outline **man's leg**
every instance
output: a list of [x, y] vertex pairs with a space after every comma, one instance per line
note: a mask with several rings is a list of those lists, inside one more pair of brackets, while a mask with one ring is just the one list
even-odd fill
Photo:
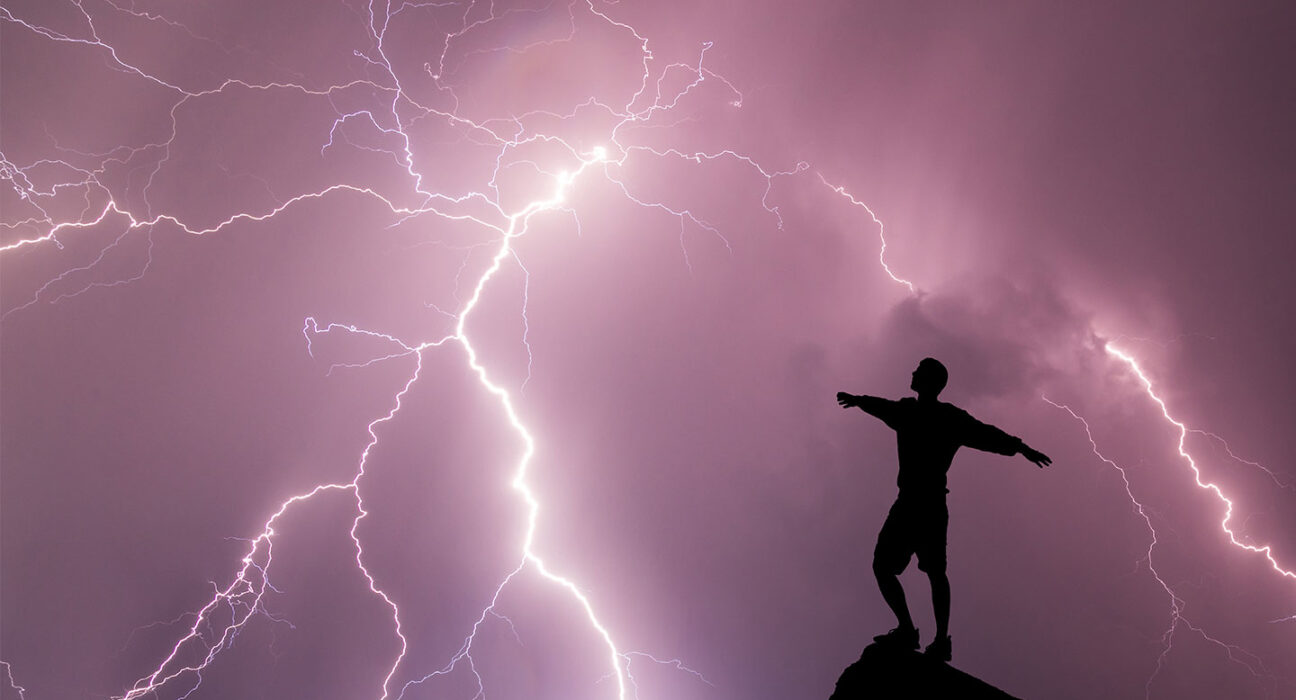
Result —
[[900, 630], [912, 630], [914, 626], [908, 608], [903, 588], [897, 577], [890, 569], [880, 565], [875, 558], [874, 567], [875, 576], [884, 599], [896, 617]]
[[918, 634], [909, 612], [903, 589], [897, 577], [906, 568], [913, 551], [910, 544], [911, 532], [905, 517], [907, 512], [899, 501], [893, 506], [879, 534], [873, 557], [873, 570], [881, 592], [885, 601], [897, 619], [898, 627], [887, 634], [874, 637], [876, 642], [907, 648], [918, 648]]
[[937, 625], [936, 636], [924, 652], [929, 656], [947, 662], [952, 658], [951, 643], [948, 631], [950, 612], [950, 586], [946, 571], [946, 553], [948, 518], [948, 511], [943, 502], [932, 506], [924, 519], [925, 531], [922, 545], [918, 549], [918, 565], [928, 576], [931, 586], [933, 610]]
[[948, 637], [948, 626], [950, 614], [950, 584], [945, 571], [929, 574], [931, 586], [933, 609], [935, 615], [937, 628], [936, 633], [936, 638]]

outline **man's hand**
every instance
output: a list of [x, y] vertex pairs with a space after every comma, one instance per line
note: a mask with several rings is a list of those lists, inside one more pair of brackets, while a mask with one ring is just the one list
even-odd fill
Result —
[[857, 406], [857, 397], [845, 392], [838, 392], [836, 395], [837, 402], [844, 408], [849, 408]]
[[1023, 444], [1019, 452], [1033, 463], [1042, 468], [1051, 464], [1052, 460], [1045, 454]]

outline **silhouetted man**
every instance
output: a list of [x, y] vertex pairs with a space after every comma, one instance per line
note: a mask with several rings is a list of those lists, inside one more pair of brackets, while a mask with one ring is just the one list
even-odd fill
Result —
[[918, 568], [929, 576], [937, 627], [935, 640], [925, 649], [925, 653], [948, 662], [952, 655], [949, 633], [950, 588], [946, 572], [946, 542], [948, 521], [946, 475], [956, 451], [963, 446], [1009, 456], [1020, 453], [1041, 468], [1051, 463], [1050, 458], [996, 427], [982, 423], [958, 407], [936, 400], [948, 379], [947, 369], [934, 358], [923, 359], [912, 375], [911, 389], [917, 393], [917, 399], [907, 398], [898, 401], [839, 392], [836, 399], [843, 408], [856, 407], [880, 419], [896, 431], [899, 463], [898, 495], [879, 534], [872, 566], [884, 599], [897, 618], [898, 626], [874, 641], [913, 650], [919, 647], [919, 634], [910, 617], [902, 587], [898, 579], [913, 555], [917, 556]]

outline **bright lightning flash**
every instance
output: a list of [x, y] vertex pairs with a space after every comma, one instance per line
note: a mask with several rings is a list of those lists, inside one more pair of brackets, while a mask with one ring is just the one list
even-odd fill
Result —
[[[1045, 396], [1044, 401], [1068, 414], [1082, 425], [1093, 454], [1101, 461], [1117, 471], [1121, 478], [1126, 495], [1145, 525], [1150, 538], [1142, 561], [1170, 600], [1170, 622], [1161, 639], [1161, 650], [1154, 669], [1145, 683], [1145, 696], [1150, 698], [1154, 682], [1164, 667], [1173, 645], [1174, 638], [1181, 625], [1224, 651], [1230, 660], [1244, 667], [1258, 678], [1273, 679], [1257, 656], [1239, 646], [1221, 641], [1190, 621], [1185, 615], [1185, 601], [1157, 570], [1154, 561], [1155, 550], [1159, 542], [1157, 531], [1149, 513], [1132, 488], [1126, 468], [1104, 455], [1100, 450], [1087, 420], [1067, 405], [1055, 402]], [[1125, 364], [1138, 380], [1148, 398], [1157, 405], [1164, 420], [1178, 431], [1176, 451], [1191, 471], [1197, 487], [1212, 492], [1224, 506], [1224, 515], [1219, 525], [1231, 544], [1244, 550], [1263, 555], [1273, 570], [1285, 578], [1296, 578], [1296, 574], [1280, 565], [1273, 555], [1271, 545], [1257, 546], [1240, 541], [1230, 526], [1235, 504], [1216, 483], [1205, 481], [1195, 459], [1186, 447], [1187, 434], [1197, 432], [1224, 441], [1212, 433], [1192, 430], [1171, 415], [1165, 402], [1156, 392], [1151, 381], [1135, 357], [1109, 343], [1104, 346], [1107, 354]], [[1224, 443], [1230, 457], [1265, 471], [1277, 484], [1282, 485], [1273, 472], [1259, 464], [1237, 458]]]
[[1150, 399], [1157, 404], [1164, 419], [1178, 430], [1177, 452], [1192, 471], [1196, 485], [1200, 488], [1211, 491], [1225, 507], [1225, 513], [1220, 523], [1220, 528], [1227, 536], [1231, 544], [1248, 551], [1263, 555], [1274, 571], [1285, 577], [1296, 579], [1296, 574], [1291, 570], [1283, 568], [1274, 557], [1271, 545], [1255, 546], [1238, 540], [1236, 534], [1230, 526], [1235, 505], [1214, 482], [1203, 481], [1202, 474], [1193, 456], [1186, 450], [1185, 442], [1190, 431], [1184, 424], [1171, 416], [1164, 400], [1156, 393], [1150, 380], [1133, 356], [1108, 344], [1106, 348], [1108, 353], [1126, 363], [1136, 376]]
[[[696, 164], [725, 159], [749, 168], [766, 183], [760, 204], [782, 227], [782, 215], [769, 199], [776, 178], [804, 173], [810, 167], [803, 161], [784, 171], [767, 168], [748, 155], [725, 149], [703, 152], [637, 144], [627, 133], [637, 126], [663, 126], [658, 122], [708, 82], [727, 92], [726, 105], [741, 108], [743, 95], [727, 80], [703, 65], [710, 44], [704, 44], [693, 62], [659, 65], [641, 31], [612, 17], [592, 0], [569, 0], [563, 5], [571, 29], [567, 36], [465, 53], [515, 52], [568, 43], [590, 22], [622, 37], [638, 51], [642, 70], [630, 79], [631, 97], [623, 104], [609, 104], [592, 97], [563, 114], [539, 111], [486, 118], [464, 116], [452, 82], [458, 47], [518, 10], [471, 2], [461, 4], [456, 29], [441, 36], [440, 54], [425, 64], [425, 72], [451, 107], [428, 105], [404, 84], [389, 55], [388, 31], [413, 15], [454, 5], [434, 2], [370, 2], [359, 12], [373, 45], [353, 52], [378, 77], [319, 87], [291, 82], [251, 82], [230, 77], [208, 87], [184, 86], [132, 61], [99, 31], [102, 18], [79, 0], [70, 0], [68, 11], [82, 22], [79, 31], [64, 31], [19, 16], [0, 6], [0, 22], [49, 42], [95, 52], [109, 67], [170, 95], [171, 137], [158, 142], [17, 165], [0, 152], [0, 174], [27, 210], [23, 218], [0, 225], [4, 232], [24, 232], [0, 247], [5, 254], [49, 246], [63, 247], [61, 239], [99, 228], [116, 227], [120, 232], [90, 264], [61, 272], [4, 315], [138, 279], [148, 272], [150, 257], [135, 274], [110, 282], [94, 282], [58, 295], [51, 291], [98, 265], [133, 232], [177, 231], [196, 236], [218, 233], [234, 225], [269, 221], [287, 210], [349, 194], [383, 203], [397, 223], [420, 217], [468, 223], [489, 234], [494, 246], [489, 265], [475, 277], [470, 297], [446, 314], [455, 320], [453, 331], [435, 340], [414, 342], [352, 324], [304, 322], [308, 354], [314, 337], [333, 332], [360, 335], [391, 345], [392, 352], [348, 368], [411, 357], [415, 366], [385, 413], [368, 424], [369, 438], [349, 482], [319, 484], [281, 502], [252, 539], [229, 585], [219, 587], [159, 663], [116, 698], [123, 700], [192, 694], [250, 619], [268, 614], [263, 599], [270, 586], [276, 525], [297, 504], [332, 492], [355, 500], [350, 532], [357, 570], [365, 577], [370, 591], [388, 607], [399, 648], [375, 694], [378, 699], [399, 698], [416, 685], [466, 666], [477, 682], [477, 697], [486, 697], [486, 682], [476, 670], [472, 653], [478, 629], [490, 619], [505, 619], [495, 606], [505, 588], [528, 567], [571, 596], [605, 649], [605, 659], [619, 700], [637, 697], [630, 662], [640, 659], [679, 670], [709, 685], [708, 680], [676, 659], [664, 660], [643, 652], [623, 650], [577, 582], [553, 569], [535, 546], [542, 506], [528, 478], [538, 443], [517, 408], [513, 393], [482, 364], [468, 327], [489, 284], [508, 262], [519, 261], [515, 243], [538, 215], [565, 211], [571, 194], [585, 178], [601, 176], [631, 203], [678, 219], [682, 238], [686, 225], [720, 236], [719, 228], [688, 207], [639, 194], [622, 173], [632, 157]], [[517, 565], [502, 577], [455, 655], [437, 670], [394, 687], [409, 650], [398, 606], [370, 572], [358, 528], [368, 513], [362, 487], [381, 426], [392, 421], [421, 375], [428, 355], [454, 346], [462, 351], [483, 392], [495, 398], [512, 434], [523, 444], [510, 481], [526, 509], [526, 527], [520, 535]], [[358, 86], [386, 98], [366, 109], [340, 110], [320, 151], [348, 146], [389, 155], [412, 188], [398, 197], [379, 187], [338, 183], [293, 195], [259, 211], [231, 211], [213, 225], [195, 225], [178, 213], [154, 212], [147, 195], [168, 161], [178, 134], [177, 112], [235, 91], [291, 93], [332, 100]], [[441, 120], [459, 130], [463, 139], [495, 147], [491, 181], [463, 195], [426, 189], [424, 175], [436, 166], [416, 158], [410, 127], [418, 119]], [[1152, 534], [1144, 560], [1171, 601], [1172, 619], [1157, 666], [1159, 671], [1180, 623], [1227, 650], [1230, 657], [1257, 673], [1257, 664], [1245, 651], [1207, 636], [1183, 617], [1183, 601], [1152, 566], [1157, 537], [1150, 518], [1131, 488], [1124, 469], [1101, 454], [1085, 420], [1065, 405], [1049, 402], [1083, 423], [1094, 454], [1121, 474], [1128, 497]], [[1230, 526], [1234, 504], [1216, 484], [1206, 481], [1184, 445], [1189, 428], [1173, 418], [1134, 357], [1108, 345], [1106, 352], [1125, 363], [1179, 434], [1178, 449], [1200, 488], [1212, 491], [1225, 507], [1221, 526], [1233, 545], [1264, 556], [1279, 575], [1296, 578], [1274, 558], [1271, 547], [1240, 542]], [[496, 178], [507, 168], [526, 163], [548, 178], [549, 193], [510, 211], [502, 204]], [[581, 145], [535, 126], [548, 120], [566, 122], [586, 112], [612, 116], [612, 125]], [[140, 203], [133, 204], [104, 175], [113, 164], [130, 164], [149, 173]], [[887, 242], [881, 221], [867, 205], [820, 175], [823, 184], [870, 216], [881, 243], [877, 261], [892, 280], [918, 295], [916, 284], [896, 275], [886, 261]], [[107, 0], [103, 15], [169, 27], [208, 42], [180, 22]], [[518, 155], [524, 147], [542, 144], [555, 146], [567, 155], [562, 163], [537, 164]], [[373, 145], [348, 140], [345, 128], [359, 123], [392, 140]], [[84, 204], [76, 217], [60, 216], [66, 192]], [[8, 685], [24, 698], [8, 662], [2, 661]], [[683, 85], [668, 88], [682, 74]]]
[[[704, 44], [695, 62], [657, 66], [646, 38], [630, 25], [613, 19], [590, 0], [571, 0], [565, 7], [570, 26], [569, 36], [501, 49], [516, 53], [572, 41], [578, 30], [577, 16], [625, 36], [638, 48], [642, 70], [625, 105], [613, 105], [591, 98], [564, 115], [536, 111], [495, 120], [471, 119], [457, 112], [458, 97], [446, 80], [448, 55], [471, 34], [519, 10], [497, 10], [493, 2], [485, 15], [474, 1], [463, 6], [459, 29], [445, 35], [439, 58], [427, 64], [427, 73], [455, 107], [443, 109], [419, 102], [403, 85], [387, 53], [387, 33], [397, 22], [417, 12], [447, 7], [447, 3], [369, 3], [366, 24], [374, 46], [354, 54], [383, 77], [317, 88], [290, 82], [253, 83], [229, 77], [213, 88], [191, 90], [131, 62], [98, 31], [96, 15], [78, 0], [71, 0], [72, 9], [84, 22], [80, 35], [24, 19], [0, 6], [0, 20], [56, 44], [73, 44], [98, 52], [112, 67], [177, 96], [170, 108], [171, 136], [167, 141], [79, 156], [100, 161], [87, 168], [71, 160], [43, 160], [20, 166], [0, 152], [0, 173], [31, 212], [26, 219], [4, 224], [4, 230], [35, 230], [0, 247], [3, 254], [46, 245], [64, 247], [59, 238], [103, 226], [117, 226], [123, 232], [88, 265], [65, 271], [41, 285], [28, 301], [5, 312], [11, 315], [43, 302], [54, 303], [102, 287], [133, 282], [148, 272], [151, 256], [137, 273], [110, 283], [95, 282], [55, 296], [46, 292], [95, 267], [133, 231], [153, 232], [164, 227], [195, 236], [215, 234], [235, 224], [265, 222], [292, 208], [349, 193], [381, 201], [400, 222], [424, 215], [476, 225], [498, 239], [489, 265], [474, 280], [471, 296], [449, 315], [455, 319], [454, 331], [434, 341], [409, 342], [383, 332], [307, 318], [303, 329], [309, 354], [313, 336], [334, 332], [360, 335], [393, 345], [395, 351], [350, 367], [412, 357], [416, 367], [393, 398], [390, 410], [368, 424], [369, 438], [350, 482], [320, 484], [281, 502], [252, 539], [232, 580], [191, 616], [192, 622], [159, 663], [116, 698], [127, 700], [161, 696], [164, 690], [181, 699], [193, 693], [242, 629], [257, 615], [270, 616], [262, 600], [269, 589], [277, 524], [296, 505], [327, 493], [344, 493], [354, 500], [355, 515], [350, 530], [356, 565], [372, 593], [388, 607], [399, 648], [377, 692], [377, 699], [400, 698], [412, 687], [465, 665], [477, 681], [477, 697], [485, 697], [485, 683], [471, 656], [478, 629], [491, 617], [505, 619], [494, 609], [503, 590], [528, 566], [579, 602], [587, 622], [606, 647], [606, 661], [620, 700], [635, 693], [630, 662], [639, 658], [682, 671], [709, 685], [705, 678], [676, 659], [664, 660], [643, 652], [622, 650], [596, 613], [593, 603], [573, 580], [555, 571], [534, 547], [542, 506], [527, 478], [537, 442], [519, 414], [511, 391], [491, 376], [467, 330], [489, 283], [508, 261], [518, 259], [514, 244], [537, 215], [565, 209], [570, 192], [588, 174], [599, 173], [631, 202], [675, 217], [719, 236], [719, 230], [689, 210], [640, 195], [617, 173], [632, 155], [693, 163], [729, 159], [751, 168], [767, 182], [761, 204], [781, 224], [778, 209], [767, 202], [774, 178], [805, 171], [804, 162], [787, 171], [768, 171], [750, 157], [733, 151], [691, 152], [632, 143], [621, 134], [629, 127], [645, 125], [676, 107], [707, 80], [732, 94], [727, 104], [740, 108], [743, 97], [731, 83], [702, 64], [710, 44]], [[358, 528], [368, 513], [362, 487], [381, 426], [392, 421], [421, 375], [426, 354], [454, 345], [462, 350], [483, 391], [494, 397], [523, 449], [513, 469], [512, 485], [523, 501], [527, 514], [517, 566], [503, 577], [457, 652], [444, 666], [397, 689], [392, 684], [409, 651], [399, 607], [370, 572]], [[190, 225], [181, 214], [154, 213], [147, 197], [178, 136], [177, 114], [182, 107], [234, 91], [291, 92], [330, 100], [357, 85], [390, 98], [381, 108], [339, 111], [320, 153], [344, 145], [389, 154], [412, 183], [413, 207], [376, 188], [340, 183], [292, 196], [263, 211], [234, 211], [212, 226]], [[420, 118], [442, 119], [474, 141], [496, 145], [494, 174], [486, 188], [456, 195], [424, 189], [424, 165], [415, 157], [408, 125]], [[496, 179], [505, 168], [524, 163], [553, 178], [551, 194], [508, 212], [500, 202]], [[527, 125], [534, 119], [570, 120], [583, 110], [613, 115], [615, 123], [589, 151]], [[154, 157], [140, 207], [132, 207], [104, 180], [111, 163], [143, 160]], [[514, 155], [531, 143], [557, 146], [578, 164], [555, 173]], [[167, 26], [201, 38], [182, 23], [109, 1], [108, 15]], [[363, 123], [400, 144], [371, 146], [346, 139], [344, 126]], [[80, 192], [86, 204], [79, 217], [61, 218], [53, 213], [63, 192]], [[48, 186], [36, 185], [52, 171], [73, 175]], [[681, 87], [665, 89], [668, 80], [682, 73], [687, 79]], [[485, 205], [490, 215], [466, 213], [468, 204]], [[8, 682], [22, 696], [7, 662], [3, 662]]]

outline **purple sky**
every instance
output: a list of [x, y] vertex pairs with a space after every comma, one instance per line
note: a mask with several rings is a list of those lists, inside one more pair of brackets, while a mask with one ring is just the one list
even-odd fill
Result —
[[[1053, 467], [965, 450], [950, 473], [954, 665], [1022, 698], [1287, 698], [1296, 696], [1296, 579], [1228, 540], [1222, 500], [1196, 485], [1179, 434], [1114, 347], [1141, 365], [1203, 475], [1232, 499], [1235, 536], [1296, 570], [1296, 470], [1292, 234], [1296, 229], [1295, 12], [1279, 4], [1044, 3], [524, 2], [215, 2], [2, 0], [0, 13], [0, 353], [0, 661], [0, 698], [118, 698], [153, 681], [161, 698], [403, 698], [592, 699], [625, 698], [687, 700], [823, 698], [872, 636], [894, 625], [869, 571], [873, 542], [895, 492], [895, 438], [878, 420], [835, 406], [836, 390], [901, 398], [918, 359], [938, 356], [952, 373], [944, 397], [1051, 455]], [[524, 482], [540, 505], [532, 551], [564, 587], [523, 552], [529, 507], [514, 483], [526, 431], [535, 441]], [[925, 643], [933, 631], [925, 578], [911, 568], [903, 577]], [[520, 421], [470, 366], [469, 347]], [[253, 542], [288, 498], [334, 485], [290, 506]], [[582, 598], [621, 655], [616, 665]]]

